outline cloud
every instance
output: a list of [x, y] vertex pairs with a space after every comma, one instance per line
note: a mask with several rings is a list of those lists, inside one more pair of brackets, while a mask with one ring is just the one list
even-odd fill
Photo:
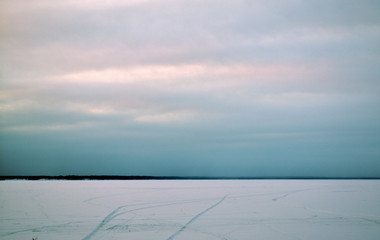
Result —
[[[333, 166], [343, 165], [346, 158], [355, 166], [363, 159], [373, 169], [379, 169], [372, 159], [378, 159], [378, 124], [380, 117], [378, 111], [380, 86], [379, 82], [380, 26], [379, 4], [373, 1], [351, 1], [335, 0], [328, 3], [317, 1], [215, 1], [173, 1], [169, 0], [149, 1], [97, 1], [45, 1], [5, 0], [1, 3], [0, 40], [0, 119], [2, 159], [11, 159], [21, 166], [29, 158], [42, 164], [45, 151], [51, 157], [58, 152], [63, 156], [72, 150], [71, 159], [80, 158], [84, 167], [91, 158], [93, 166], [102, 166], [102, 158], [110, 158], [115, 167], [109, 171], [120, 172], [120, 167], [135, 166], [137, 174], [149, 172], [149, 164], [168, 174], [168, 166], [175, 166], [172, 171], [185, 171], [190, 165], [180, 158], [200, 166], [187, 172], [202, 173], [213, 167], [222, 175], [237, 161], [243, 167], [235, 169], [235, 173], [242, 172], [259, 174], [260, 170], [280, 174], [281, 170], [272, 167], [280, 165], [307, 171], [310, 164], [323, 171], [323, 165], [332, 160], [329, 171], [334, 172]], [[55, 166], [65, 166], [66, 171], [71, 171], [64, 161], [69, 157], [61, 157]], [[47, 149], [48, 143], [54, 143], [54, 149]], [[7, 167], [8, 171], [17, 171], [16, 167]], [[17, 166], [7, 161], [6, 166]], [[38, 139], [34, 145], [29, 139]], [[86, 172], [83, 168], [74, 171]]]
[[3, 131], [20, 132], [34, 132], [55, 131], [65, 131], [78, 129], [82, 130], [86, 128], [94, 126], [93, 124], [89, 123], [82, 123], [78, 124], [70, 124], [50, 125], [30, 125], [12, 126], [4, 128], [3, 127]]
[[135, 119], [137, 122], [150, 123], [157, 123], [155, 122], [162, 123], [166, 123], [189, 120], [199, 113], [188, 111], [180, 111], [178, 112], [170, 112], [157, 114], [149, 115], [144, 115], [136, 117]]
[[[53, 80], [62, 83], [75, 83], [79, 84], [88, 83], [103, 83], [112, 84], [123, 83], [127, 84], [143, 82], [147, 84], [162, 85], [170, 85], [174, 84], [177, 86], [185, 85], [189, 89], [195, 89], [190, 85], [202, 85], [195, 90], [202, 90], [199, 88], [207, 88], [208, 83], [216, 87], [219, 84], [238, 84], [244, 82], [272, 82], [285, 81], [291, 77], [295, 77], [299, 78], [312, 71], [309, 66], [296, 65], [273, 65], [223, 64], [199, 64], [197, 65], [147, 65], [134, 67], [106, 69], [102, 70], [90, 70], [67, 74], [53, 78]], [[282, 79], [277, 77], [282, 75]]]
[[[305, 80], [315, 69], [305, 66], [283, 65], [211, 64], [183, 65], [146, 65], [121, 68], [87, 70], [55, 76], [24, 83], [28, 87], [24, 90], [4, 90], [1, 111], [8, 116], [17, 115], [23, 112], [31, 115], [43, 112], [59, 112], [63, 114], [88, 116], [80, 118], [85, 122], [104, 117], [111, 116], [123, 119], [127, 122], [134, 121], [140, 123], [163, 123], [174, 122], [181, 123], [209, 118], [214, 115], [226, 114], [230, 111], [235, 111], [237, 105], [245, 106], [252, 101], [259, 105], [262, 101], [260, 95], [272, 92], [271, 86], [293, 84]], [[8, 119], [9, 124], [14, 125], [14, 120]], [[46, 123], [48, 128], [52, 123]], [[39, 86], [32, 86], [38, 82]], [[252, 96], [251, 89], [255, 89]], [[53, 124], [66, 124], [57, 122]]]

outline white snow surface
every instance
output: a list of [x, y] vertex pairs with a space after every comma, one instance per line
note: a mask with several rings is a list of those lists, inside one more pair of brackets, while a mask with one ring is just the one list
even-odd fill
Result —
[[36, 236], [40, 240], [68, 240], [72, 239], [93, 240], [99, 239], [166, 240], [191, 240], [214, 239], [227, 240], [275, 239], [292, 240], [305, 239], [309, 240], [338, 239], [353, 240], [380, 239], [380, 181], [375, 180], [161, 180], [140, 180], [136, 181], [0, 181], [0, 239], [31, 240]]

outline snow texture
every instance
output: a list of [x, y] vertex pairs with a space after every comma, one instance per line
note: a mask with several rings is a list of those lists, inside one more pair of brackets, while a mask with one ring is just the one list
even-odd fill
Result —
[[199, 180], [151, 180], [143, 181], [0, 181], [0, 238], [5, 240], [38, 238], [38, 240], [80, 239], [85, 240], [110, 239], [159, 240], [183, 240], [206, 239], [215, 240], [273, 239], [294, 240], [301, 239], [316, 240], [345, 239], [378, 240], [380, 235], [380, 181], [376, 180]]

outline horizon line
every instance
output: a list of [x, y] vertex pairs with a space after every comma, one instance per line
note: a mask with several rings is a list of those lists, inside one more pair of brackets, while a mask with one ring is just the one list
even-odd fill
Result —
[[7, 180], [380, 180], [380, 177], [333, 177], [311, 176], [164, 176], [142, 175], [7, 175], [3, 176], [0, 176], [0, 181]]

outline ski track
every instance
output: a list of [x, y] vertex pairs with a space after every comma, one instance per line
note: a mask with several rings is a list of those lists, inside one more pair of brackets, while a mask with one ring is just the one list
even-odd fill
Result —
[[[94, 230], [81, 240], [88, 240], [92, 238], [99, 230], [112, 220], [117, 217], [124, 214], [146, 209], [154, 208], [167, 206], [181, 204], [180, 202], [174, 202], [172, 203], [168, 203], [151, 206], [146, 207], [142, 207], [129, 210], [121, 212], [118, 212], [122, 209], [131, 205], [123, 205], [116, 208], [103, 219]], [[174, 239], [174, 237], [181, 233], [184, 230], [198, 218], [224, 201], [227, 196], [227, 195], [220, 200], [215, 204], [200, 213], [195, 216], [188, 222], [179, 230], [167, 239], [169, 240]], [[201, 201], [199, 200], [197, 201], [183, 201], [183, 203], [188, 203]]]
[[211, 200], [211, 197], [210, 199], [206, 199], [186, 200], [178, 201], [169, 203], [167, 202], [161, 202], [160, 204], [152, 206], [145, 207], [141, 207], [121, 212], [118, 212], [122, 209], [128, 206], [130, 207], [132, 206], [151, 205], [155, 203], [134, 204], [132, 205], [123, 205], [116, 208], [101, 221], [98, 225], [92, 232], [82, 239], [83, 240], [87, 240], [91, 239], [93, 235], [94, 235], [103, 227], [112, 220], [117, 217], [124, 214], [129, 213], [136, 211], [141, 210], [152, 208], [167, 206], [181, 204], [191, 203], [198, 202], [202, 202]]
[[310, 211], [308, 212], [321, 213], [331, 215], [336, 218], [346, 219], [355, 219], [370, 222], [374, 224], [380, 224], [380, 220], [379, 216], [373, 215], [363, 215], [355, 216], [357, 215], [348, 214], [341, 212], [330, 211], [321, 209], [317, 209], [305, 206], [304, 209], [305, 210]]
[[33, 228], [27, 229], [11, 232], [6, 233], [2, 234], [0, 234], [1, 237], [9, 236], [12, 235], [24, 232], [42, 232], [42, 231], [56, 228], [65, 227], [69, 225], [77, 223], [82, 223], [80, 222], [69, 222], [65, 223], [56, 225], [52, 225], [44, 226]]
[[118, 196], [125, 195], [125, 193], [119, 193], [117, 194], [106, 195], [96, 196], [92, 197], [82, 201], [84, 203], [88, 203], [95, 200], [104, 198], [108, 198]]
[[93, 235], [94, 235], [104, 226], [109, 222], [115, 218], [119, 216], [124, 214], [129, 213], [136, 211], [147, 209], [160, 207], [174, 205], [179, 204], [176, 202], [172, 203], [169, 203], [151, 206], [146, 207], [142, 207], [125, 211], [121, 212], [119, 212], [119, 210], [128, 206], [130, 205], [124, 205], [119, 207], [114, 210], [104, 218], [98, 226], [89, 234], [84, 238], [81, 240], [87, 240], [91, 239]]
[[129, 205], [123, 205], [121, 206], [120, 206], [115, 209], [105, 217], [97, 227], [89, 234], [84, 238], [83, 239], [83, 240], [87, 240], [91, 238], [97, 231], [114, 218], [117, 216], [114, 216], [119, 210]]
[[273, 198], [272, 201], [277, 201], [281, 199], [285, 198], [290, 195], [293, 194], [301, 192], [315, 190], [313, 189], [304, 189], [302, 190], [298, 190], [289, 192], [280, 196], [276, 198]]
[[184, 225], [176, 232], [170, 236], [167, 240], [172, 240], [178, 235], [182, 232], [190, 225], [195, 221], [201, 216], [217, 206], [223, 202], [227, 196], [226, 194], [223, 198], [213, 205], [201, 212], [196, 215], [189, 221]]
[[309, 189], [305, 189], [295, 190], [288, 192], [272, 192], [264, 193], [246, 194], [234, 194], [233, 197], [235, 199], [247, 198], [256, 197], [261, 197], [277, 195], [282, 194], [281, 196], [276, 198], [272, 198], [272, 201], [276, 201], [282, 198], [286, 197], [291, 194], [299, 192], [308, 191], [312, 191], [317, 189], [315, 188], [311, 188]]

